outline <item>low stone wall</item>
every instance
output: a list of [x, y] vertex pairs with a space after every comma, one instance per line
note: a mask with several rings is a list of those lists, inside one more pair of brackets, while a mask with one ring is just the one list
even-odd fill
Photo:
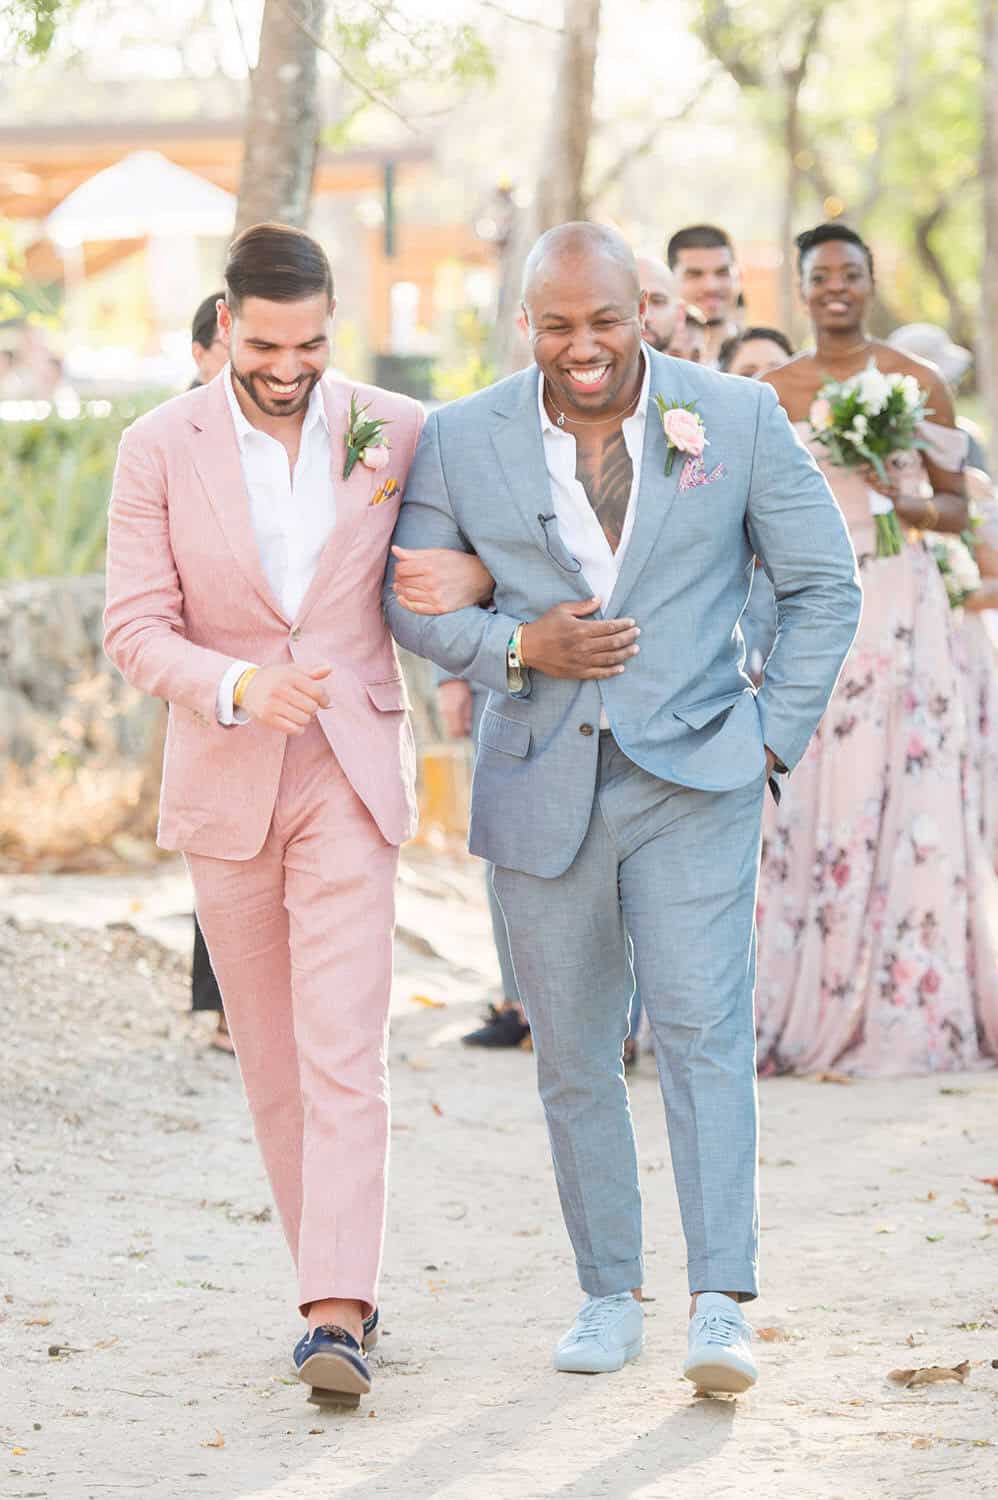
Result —
[[[109, 851], [113, 858], [137, 854], [154, 834], [165, 718], [164, 706], [127, 686], [102, 652], [103, 575], [67, 579], [46, 578], [0, 585], [0, 862], [8, 868], [94, 863], [94, 851]], [[423, 748], [438, 736], [429, 664], [408, 656], [403, 664], [412, 699], [417, 738]]]

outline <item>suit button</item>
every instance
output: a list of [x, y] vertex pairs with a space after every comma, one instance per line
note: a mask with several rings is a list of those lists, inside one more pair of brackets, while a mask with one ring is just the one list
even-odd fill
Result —
[[581, 724], [579, 727], [579, 733], [587, 737], [592, 736], [594, 732], [594, 726], [587, 722]]
[[292, 629], [290, 633], [290, 639], [293, 641], [298, 641], [301, 636], [301, 627], [296, 625]]

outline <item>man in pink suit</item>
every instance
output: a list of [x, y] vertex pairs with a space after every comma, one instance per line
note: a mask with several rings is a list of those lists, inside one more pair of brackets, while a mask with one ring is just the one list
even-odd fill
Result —
[[383, 1234], [388, 1123], [386, 1044], [398, 847], [415, 828], [414, 749], [403, 681], [380, 603], [387, 553], [423, 415], [415, 401], [377, 389], [321, 379], [328, 362], [334, 283], [324, 251], [306, 233], [264, 223], [242, 232], [231, 247], [218, 325], [230, 362], [215, 379], [140, 418], [122, 438], [110, 503], [105, 650], [128, 681], [170, 704], [158, 834], [161, 847], [184, 851], [273, 1193], [298, 1272], [298, 1301], [309, 1327], [294, 1354], [303, 1381], [353, 1398], [371, 1388], [365, 1353], [374, 1335]]

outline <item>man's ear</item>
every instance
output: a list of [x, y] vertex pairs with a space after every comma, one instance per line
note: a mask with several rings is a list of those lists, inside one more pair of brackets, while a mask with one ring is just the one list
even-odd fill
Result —
[[217, 324], [220, 336], [224, 345], [228, 347], [230, 342], [233, 322], [232, 312], [224, 298], [220, 298], [216, 305]]

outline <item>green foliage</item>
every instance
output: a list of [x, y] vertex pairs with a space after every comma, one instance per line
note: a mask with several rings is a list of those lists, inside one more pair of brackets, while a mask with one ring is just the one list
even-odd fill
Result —
[[0, 0], [0, 19], [13, 43], [15, 51], [38, 57], [44, 56], [50, 49], [55, 33], [57, 23], [71, 7], [72, 0]]
[[151, 398], [139, 402], [121, 403], [102, 416], [89, 414], [71, 420], [52, 416], [36, 421], [0, 421], [0, 579], [20, 579], [44, 575], [69, 576], [102, 569], [104, 557], [108, 500], [119, 438], [124, 427], [156, 402]]
[[475, 311], [466, 311], [457, 317], [455, 331], [457, 350], [452, 362], [434, 367], [432, 378], [433, 396], [440, 401], [451, 401], [473, 394], [491, 384], [498, 378], [497, 367], [488, 358], [488, 349], [492, 330]]

